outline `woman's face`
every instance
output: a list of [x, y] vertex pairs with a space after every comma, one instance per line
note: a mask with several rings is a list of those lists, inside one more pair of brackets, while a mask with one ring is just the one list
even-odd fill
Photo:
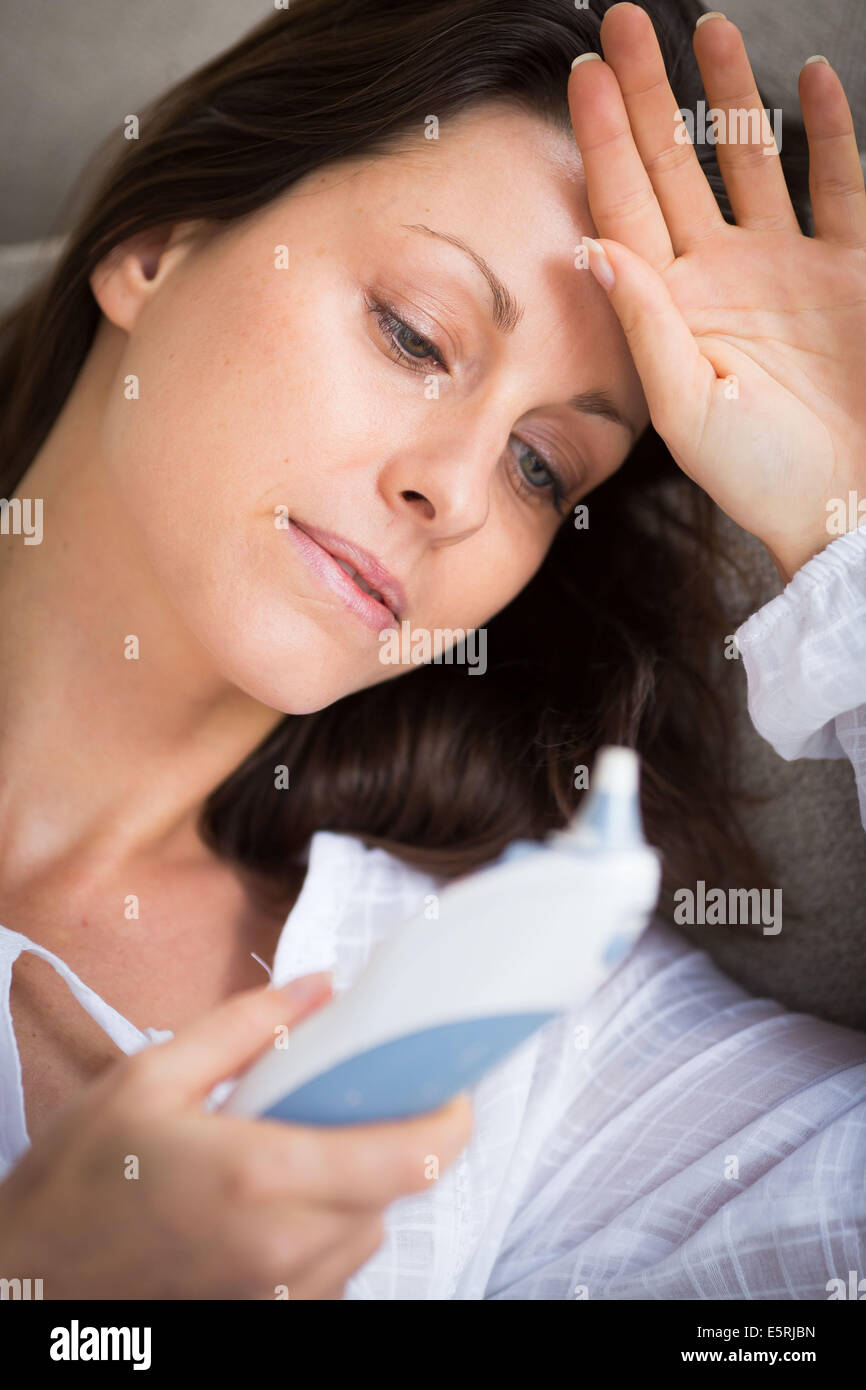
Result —
[[[174, 240], [155, 278], [136, 281], [133, 313], [109, 276], [92, 280], [104, 312], [127, 330], [105, 414], [102, 444], [108, 481], [127, 517], [133, 517], [144, 557], [187, 628], [204, 644], [221, 674], [256, 699], [284, 713], [306, 713], [407, 669], [383, 662], [379, 630], [408, 621], [410, 633], [481, 627], [516, 595], [538, 569], [560, 525], [581, 542], [572, 520], [575, 503], [619, 466], [648, 419], [643, 394], [615, 316], [589, 271], [575, 264], [581, 236], [593, 232], [575, 142], [517, 109], [488, 103], [441, 127], [438, 141], [419, 136], [407, 152], [334, 164], [313, 172], [261, 211], [196, 243]], [[368, 598], [332, 557], [334, 550], [362, 571], [387, 604]], [[123, 382], [133, 373], [139, 379], [139, 399], [127, 400]]]

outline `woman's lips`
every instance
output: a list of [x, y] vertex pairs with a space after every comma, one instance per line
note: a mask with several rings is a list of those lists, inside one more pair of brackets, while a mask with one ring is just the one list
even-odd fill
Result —
[[299, 525], [289, 520], [288, 534], [297, 552], [311, 571], [321, 579], [365, 625], [377, 633], [396, 625], [395, 615], [387, 606], [362, 589], [337, 561], [331, 553], [318, 543]]

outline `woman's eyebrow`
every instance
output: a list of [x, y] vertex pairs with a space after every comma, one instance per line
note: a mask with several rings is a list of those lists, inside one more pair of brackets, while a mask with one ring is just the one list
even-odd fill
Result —
[[[439, 238], [453, 245], [467, 255], [485, 277], [492, 293], [494, 304], [493, 322], [506, 335], [512, 333], [525, 312], [525, 306], [516, 299], [486, 260], [458, 236], [437, 231], [423, 224], [401, 224], [403, 228]], [[569, 407], [581, 413], [603, 417], [626, 428], [633, 437], [638, 433], [635, 428], [620, 411], [610, 396], [602, 389], [575, 394], [567, 403]]]
[[635, 437], [637, 432], [633, 424], [623, 415], [607, 392], [599, 390], [581, 392], [568, 400], [567, 406], [581, 413], [593, 415], [608, 419], [625, 428]]
[[401, 224], [405, 229], [417, 231], [442, 239], [456, 247], [468, 256], [485, 277], [492, 293], [494, 304], [493, 322], [502, 333], [507, 335], [513, 332], [525, 312], [525, 307], [514, 297], [500, 278], [484, 258], [457, 236], [436, 231], [423, 224]]

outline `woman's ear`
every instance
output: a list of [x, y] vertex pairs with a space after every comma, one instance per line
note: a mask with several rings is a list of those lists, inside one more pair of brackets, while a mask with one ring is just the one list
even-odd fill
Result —
[[132, 330], [143, 307], [158, 290], [171, 272], [191, 251], [199, 227], [198, 223], [184, 223], [173, 226], [154, 227], [120, 244], [105, 256], [90, 276], [91, 289], [105, 317], [112, 323], [128, 332]]

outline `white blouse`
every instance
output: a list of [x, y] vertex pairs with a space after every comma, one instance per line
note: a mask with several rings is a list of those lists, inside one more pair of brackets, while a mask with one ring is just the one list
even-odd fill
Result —
[[[345, 1299], [827, 1299], [831, 1280], [866, 1277], [866, 1034], [790, 1012], [771, 1000], [755, 998], [723, 974], [706, 955], [656, 918], [623, 964], [582, 1009], [551, 1021], [472, 1088], [474, 1123], [470, 1145], [428, 1190], [400, 1199], [387, 1210], [385, 1243], [346, 1285]], [[754, 724], [784, 758], [848, 756], [854, 766], [866, 828], [866, 527], [836, 539], [738, 631]], [[306, 878], [278, 941], [271, 974], [277, 987], [309, 971], [333, 969], [335, 991], [352, 984], [374, 944], [444, 883], [351, 836], [321, 831], [310, 840]], [[0, 928], [0, 1179], [29, 1147], [18, 1053], [8, 1001], [12, 967], [21, 950], [32, 950], [53, 965], [85, 1008], [127, 1054], [172, 1037], [168, 1030], [138, 1029], [89, 988], [57, 956], [10, 929]], [[215, 1105], [233, 1084], [228, 1079], [210, 1093]]]

